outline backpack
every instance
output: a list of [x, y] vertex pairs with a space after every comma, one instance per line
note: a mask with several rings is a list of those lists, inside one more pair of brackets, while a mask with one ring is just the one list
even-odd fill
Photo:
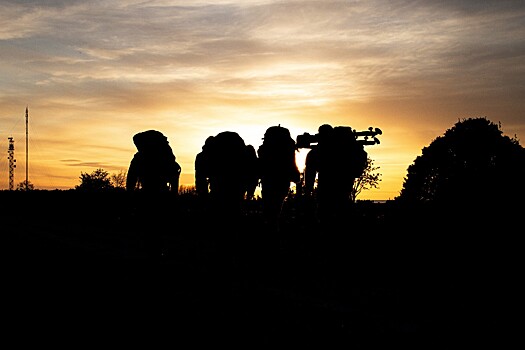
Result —
[[333, 135], [335, 146], [336, 147], [343, 152], [342, 164], [344, 165], [344, 170], [348, 175], [350, 177], [356, 178], [360, 177], [366, 168], [368, 155], [364, 148], [363, 144], [357, 142], [356, 137], [352, 128], [347, 126], [336, 126], [333, 130]]
[[153, 192], [168, 190], [168, 182], [173, 190], [177, 192], [181, 168], [178, 163], [166, 136], [156, 130], [148, 130], [138, 133], [133, 136], [133, 141], [138, 151], [134, 156], [128, 170], [128, 189], [134, 189], [138, 181], [142, 189]]
[[245, 190], [251, 191], [254, 181], [256, 188], [257, 184], [256, 170], [254, 163], [256, 160], [256, 156], [250, 153], [250, 148], [238, 133], [231, 131], [223, 131], [213, 137], [209, 138], [206, 144], [201, 157], [203, 161], [200, 162], [198, 171], [210, 181], [210, 191], [217, 193], [234, 192]]
[[211, 173], [214, 175], [232, 171], [237, 172], [242, 165], [242, 160], [244, 156], [246, 146], [244, 141], [238, 133], [230, 131], [224, 131], [217, 134], [210, 142], [207, 150], [209, 157], [211, 168]]
[[258, 148], [258, 156], [260, 160], [260, 169], [262, 178], [269, 177], [287, 177], [288, 180], [295, 182], [299, 181], [300, 175], [296, 163], [295, 155], [296, 147], [295, 141], [292, 138], [288, 129], [279, 125], [269, 127], [265, 132], [262, 145]]

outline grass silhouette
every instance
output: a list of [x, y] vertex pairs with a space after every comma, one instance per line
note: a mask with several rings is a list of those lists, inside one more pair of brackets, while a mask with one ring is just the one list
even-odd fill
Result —
[[[25, 332], [39, 330], [49, 332], [53, 326], [86, 333], [94, 317], [99, 325], [119, 324], [127, 328], [127, 334], [112, 329], [109, 334], [130, 339], [135, 328], [139, 333], [160, 332], [157, 338], [193, 340], [196, 345], [238, 342], [247, 345], [255, 344], [326, 345], [437, 343], [446, 344], [453, 339], [485, 342], [496, 341], [509, 330], [505, 312], [513, 305], [518, 255], [510, 234], [518, 222], [501, 218], [502, 208], [494, 220], [485, 212], [423, 207], [406, 209], [393, 202], [379, 203], [358, 201], [346, 219], [334, 225], [317, 223], [311, 207], [299, 200], [286, 202], [278, 233], [265, 227], [259, 202], [244, 203], [242, 214], [233, 222], [226, 220], [218, 221], [201, 207], [194, 196], [188, 195], [160, 199], [159, 203], [141, 202], [124, 192], [86, 193], [75, 191], [4, 191], [0, 193], [4, 244], [8, 265], [5, 281], [9, 316], [23, 324]], [[46, 321], [50, 314], [59, 318], [58, 324]], [[506, 208], [506, 219], [515, 217]]]

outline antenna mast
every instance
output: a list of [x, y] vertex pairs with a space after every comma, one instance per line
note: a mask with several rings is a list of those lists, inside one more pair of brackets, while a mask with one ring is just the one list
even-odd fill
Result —
[[14, 141], [13, 137], [8, 137], [9, 143], [8, 149], [9, 169], [9, 189], [11, 192], [14, 188], [14, 170], [16, 167], [16, 159], [14, 159], [14, 149], [15, 151], [14, 145]]
[[25, 120], [26, 130], [26, 170], [25, 185], [25, 189], [27, 192], [29, 188], [28, 187], [28, 107], [26, 106]]

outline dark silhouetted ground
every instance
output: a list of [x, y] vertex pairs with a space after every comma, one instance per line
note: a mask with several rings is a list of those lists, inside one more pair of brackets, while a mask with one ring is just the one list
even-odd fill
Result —
[[153, 214], [154, 203], [148, 203], [149, 213], [140, 211], [136, 199], [124, 193], [86, 194], [70, 191], [4, 192], [0, 192], [3, 246], [6, 259], [3, 277], [3, 314], [8, 326], [6, 330], [22, 345], [26, 343], [106, 346], [117, 345], [172, 346], [190, 342], [196, 346], [314, 346], [326, 348], [355, 345], [452, 346], [482, 344], [500, 344], [515, 333], [509, 315], [520, 310], [517, 301], [521, 294], [517, 221], [509, 222], [513, 215], [493, 219], [486, 213], [461, 213], [456, 209], [449, 211], [406, 211], [389, 202], [382, 204], [361, 201], [343, 225], [320, 225], [301, 202], [287, 204], [280, 232], [272, 232], [263, 224], [257, 202], [246, 204], [243, 217], [235, 222], [217, 222], [199, 209], [194, 197], [184, 197], [165, 203], [162, 212]]

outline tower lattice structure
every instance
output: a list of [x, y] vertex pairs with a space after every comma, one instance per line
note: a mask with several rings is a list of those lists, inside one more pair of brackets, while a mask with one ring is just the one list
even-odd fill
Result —
[[8, 137], [9, 142], [8, 149], [8, 156], [9, 164], [8, 168], [9, 174], [9, 190], [14, 190], [14, 170], [16, 167], [16, 160], [14, 157], [14, 152], [15, 150], [13, 137]]

